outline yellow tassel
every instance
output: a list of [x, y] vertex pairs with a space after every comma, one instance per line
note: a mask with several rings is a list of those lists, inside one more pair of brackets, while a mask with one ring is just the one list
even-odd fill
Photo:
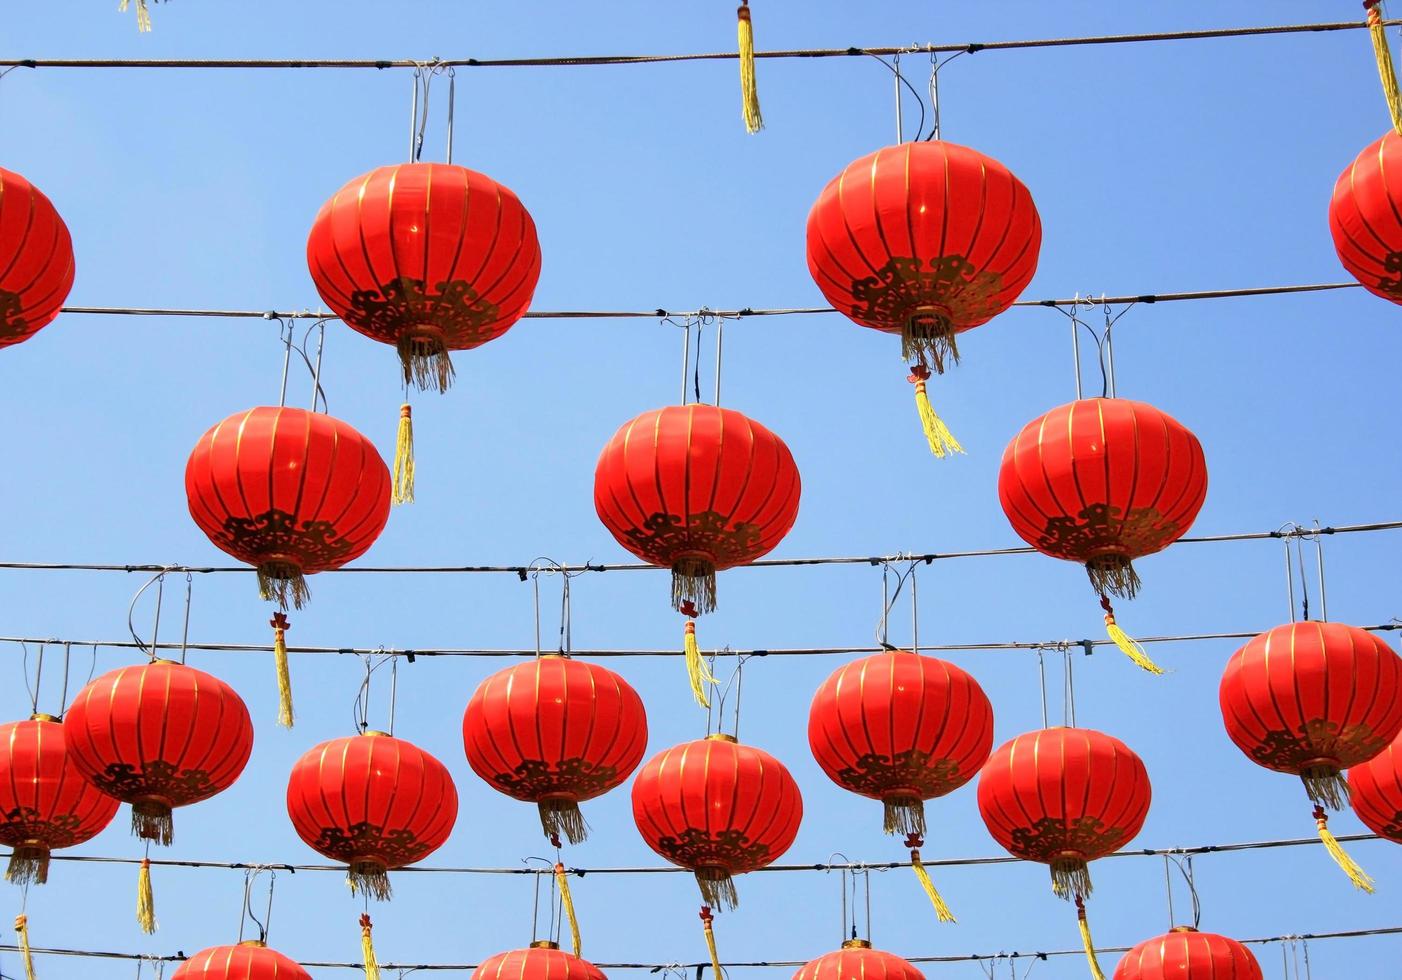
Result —
[[764, 127], [757, 92], [755, 65], [753, 30], [748, 0], [743, 0], [737, 11], [738, 19], [738, 42], [744, 123], [748, 133], [755, 134]]
[[702, 657], [695, 633], [695, 624], [693, 620], [688, 620], [685, 625], [684, 634], [684, 646], [685, 658], [692, 694], [699, 706], [709, 708], [710, 704], [708, 686], [715, 683], [716, 679]]
[[567, 871], [562, 863], [556, 862], [554, 869], [554, 873], [560, 892], [563, 906], [570, 928], [573, 952], [576, 957], [581, 956], [581, 935], [568, 880]]
[[155, 918], [154, 900], [149, 858], [144, 858], [139, 869], [136, 919], [143, 932], [149, 935], [154, 933], [158, 927]]
[[1402, 136], [1402, 98], [1388, 43], [1385, 35], [1378, 0], [1371, 0], [1364, 6], [1368, 8], [1367, 19], [1382, 87], [1395, 131]]
[[415, 467], [411, 405], [402, 404], [397, 433], [393, 475], [392, 502], [397, 505], [414, 502]]
[[359, 919], [362, 932], [362, 950], [365, 976], [366, 980], [380, 980], [380, 972], [374, 948], [372, 936], [372, 923], [369, 914], [362, 914]]
[[1347, 875], [1355, 887], [1370, 894], [1374, 893], [1374, 879], [1363, 870], [1344, 850], [1341, 844], [1328, 828], [1327, 815], [1323, 807], [1315, 806], [1314, 813], [1319, 837], [1331, 857]]
[[[911, 848], [911, 858], [912, 868], [915, 874], [932, 905], [939, 921], [943, 923], [955, 923], [957, 920], [936, 888], [928, 872], [921, 861], [920, 852], [917, 845]], [[920, 838], [908, 838], [908, 842], [912, 839], [916, 840]]]
[[290, 628], [290, 623], [284, 613], [277, 611], [269, 622], [274, 630], [274, 649], [275, 667], [279, 692], [279, 704], [278, 725], [291, 729], [294, 724], [294, 716], [287, 651], [285, 639], [286, 630]]
[[922, 365], [916, 365], [908, 379], [915, 385], [915, 400], [923, 431], [932, 454], [941, 459], [952, 453], [964, 454], [965, 450], [952, 434], [944, 422], [935, 412], [928, 397], [926, 386], [930, 373], [928, 368]]
[[709, 906], [702, 905], [700, 914], [714, 978], [718, 980], [723, 980], [724, 975], [720, 964], [712, 924], [714, 916]]
[[1101, 596], [1101, 606], [1105, 611], [1104, 620], [1108, 637], [1120, 651], [1126, 655], [1132, 662], [1147, 672], [1161, 676], [1165, 672], [1151, 659], [1142, 645], [1127, 634], [1117, 623], [1114, 612], [1107, 597]]
[[[147, 0], [137, 0], [136, 8], [139, 32], [150, 32], [152, 25], [148, 7]], [[129, 0], [121, 0], [119, 8], [119, 12], [124, 13], [129, 9]]]
[[25, 973], [26, 980], [35, 980], [35, 974], [30, 946], [26, 915], [22, 914], [16, 916], [14, 925], [18, 938], [18, 943]]
[[1084, 949], [1088, 964], [1093, 980], [1105, 980], [1105, 976], [1098, 962], [1085, 911], [1083, 900], [1078, 895], [1075, 900], [1077, 911], [1079, 928]]

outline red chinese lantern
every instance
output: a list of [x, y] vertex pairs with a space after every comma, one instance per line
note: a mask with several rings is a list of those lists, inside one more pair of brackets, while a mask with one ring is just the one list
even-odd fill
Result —
[[647, 744], [647, 722], [643, 703], [634, 689], [617, 674], [599, 665], [558, 655], [546, 655], [492, 674], [478, 686], [467, 706], [462, 724], [465, 752], [473, 771], [498, 791], [519, 800], [536, 803], [546, 836], [566, 836], [572, 844], [586, 840], [587, 828], [578, 804], [606, 793], [626, 780], [642, 760]]
[[310, 974], [294, 961], [259, 941], [245, 941], [235, 945], [216, 946], [200, 951], [182, 963], [172, 976], [172, 980], [311, 980]]
[[328, 859], [348, 864], [348, 881], [353, 893], [362, 890], [382, 901], [392, 895], [387, 871], [423, 860], [448, 840], [457, 816], [458, 796], [448, 769], [433, 756], [409, 742], [381, 732], [369, 731], [364, 734], [325, 741], [304, 754], [292, 768], [287, 791], [287, 808], [296, 832], [308, 845]]
[[286, 407], [258, 407], [229, 417], [211, 428], [197, 443], [187, 463], [185, 481], [191, 517], [219, 549], [256, 568], [261, 596], [276, 599], [285, 610], [289, 599], [299, 609], [310, 595], [304, 576], [338, 568], [365, 553], [383, 530], [389, 515], [390, 482], [388, 470], [371, 442], [346, 423], [324, 414]]
[[993, 716], [990, 702], [977, 682], [957, 665], [938, 659], [898, 650], [865, 657], [837, 669], [820, 687], [810, 708], [808, 736], [812, 754], [829, 778], [846, 790], [884, 802], [884, 831], [908, 835], [915, 870], [942, 920], [954, 921], [919, 859], [926, 827], [924, 801], [943, 796], [970, 781], [987, 759], [992, 746]]
[[1208, 476], [1202, 447], [1193, 433], [1165, 413], [1149, 405], [1125, 399], [1090, 398], [1060, 406], [1027, 424], [1004, 451], [999, 477], [999, 499], [1016, 534], [1042, 554], [1083, 564], [1101, 601], [1110, 638], [1141, 667], [1156, 673], [1161, 672], [1116, 623], [1109, 595], [1132, 599], [1141, 583], [1131, 561], [1162, 550], [1188, 531], [1205, 501]]
[[83, 776], [101, 791], [132, 806], [132, 831], [143, 839], [169, 846], [173, 833], [173, 808], [199, 803], [230, 787], [244, 770], [253, 746], [253, 727], [245, 704], [233, 688], [211, 674], [172, 661], [154, 660], [144, 665], [122, 667], [96, 678], [80, 691], [63, 719], [64, 739], [71, 759]]
[[1141, 758], [1116, 738], [1090, 729], [1058, 727], [1021, 734], [994, 751], [980, 774], [977, 796], [980, 813], [992, 837], [1014, 857], [1048, 864], [1055, 894], [1076, 904], [1083, 945], [1093, 974], [1102, 980], [1085, 914], [1084, 900], [1093, 891], [1088, 863], [1121, 848], [1137, 835], [1148, 815], [1152, 786]]
[[606, 976], [600, 969], [584, 959], [560, 950], [555, 942], [542, 940], [533, 942], [530, 947], [496, 954], [483, 961], [472, 974], [473, 980], [606, 980]]
[[730, 735], [716, 734], [667, 749], [650, 759], [639, 772], [631, 789], [635, 823], [647, 844], [669, 862], [694, 871], [705, 905], [732, 908], [739, 904], [732, 876], [763, 868], [783, 855], [797, 836], [803, 809], [799, 788], [783, 764], [765, 751], [738, 743]]
[[1338, 623], [1307, 621], [1282, 625], [1252, 638], [1229, 659], [1220, 684], [1219, 699], [1227, 734], [1247, 758], [1268, 769], [1299, 775], [1315, 808], [1316, 825], [1326, 847], [1357, 887], [1372, 892], [1370, 879], [1344, 852], [1327, 828], [1326, 808], [1339, 810], [1349, 795], [1343, 771], [1380, 755], [1402, 731], [1402, 659], [1384, 642], [1365, 630]]
[[870, 941], [859, 939], [850, 939], [843, 942], [841, 949], [827, 953], [807, 963], [795, 972], [792, 980], [924, 980], [924, 974], [912, 964], [896, 955], [872, 948]]
[[1263, 974], [1255, 956], [1241, 943], [1226, 936], [1198, 931], [1192, 927], [1180, 926], [1165, 934], [1141, 942], [1124, 954], [1114, 971], [1113, 980], [1262, 980]]
[[1329, 224], [1336, 252], [1345, 269], [1369, 291], [1395, 303], [1402, 303], [1402, 202], [1402, 137], [1390, 129], [1384, 136], [1370, 145], [1342, 172], [1335, 185], [1329, 211]]
[[958, 361], [956, 335], [983, 324], [1010, 307], [1035, 274], [1041, 241], [1041, 221], [1028, 189], [1001, 163], [970, 148], [941, 141], [917, 141], [887, 147], [853, 162], [825, 187], [811, 210], [807, 225], [807, 256], [810, 273], [828, 302], [857, 324], [902, 336], [902, 356], [912, 364], [918, 404], [930, 448], [938, 456], [963, 451], [929, 406], [924, 386], [932, 371], [942, 374], [947, 360]]
[[47, 882], [51, 850], [78, 845], [96, 836], [112, 821], [120, 802], [100, 791], [85, 779], [67, 751], [63, 725], [53, 715], [36, 714], [29, 720], [0, 725], [0, 843], [12, 849], [5, 879], [18, 884]]
[[[406, 386], [445, 391], [454, 376], [449, 351], [473, 349], [507, 332], [527, 311], [540, 275], [541, 255], [533, 219], [512, 191], [483, 174], [452, 164], [411, 163], [380, 167], [350, 181], [325, 203], [315, 219], [307, 244], [308, 268], [320, 296], [347, 325], [370, 338], [397, 347]], [[397, 501], [413, 500], [412, 436], [407, 403], [401, 411], [400, 443], [395, 470]]]
[[57, 318], [73, 284], [75, 271], [74, 255], [69, 230], [49, 199], [23, 177], [11, 171], [0, 169], [0, 348], [20, 343]]
[[1348, 770], [1348, 781], [1351, 803], [1360, 820], [1376, 834], [1394, 842], [1402, 843], [1402, 734], [1372, 760], [1354, 766]]

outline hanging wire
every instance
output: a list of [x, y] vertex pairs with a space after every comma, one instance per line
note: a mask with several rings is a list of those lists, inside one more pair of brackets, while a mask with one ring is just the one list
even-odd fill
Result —
[[314, 414], [317, 410], [318, 400], [320, 400], [323, 413], [329, 411], [325, 398], [325, 394], [321, 384], [321, 373], [326, 331], [325, 332], [326, 320], [321, 318], [308, 331], [309, 336], [312, 329], [318, 330], [318, 341], [314, 368], [312, 372], [313, 394], [311, 410]]
[[1040, 647], [1036, 650], [1038, 665], [1040, 688], [1040, 698], [1042, 729], [1048, 728], [1048, 708], [1045, 667], [1044, 660], [1044, 650]]
[[[889, 642], [889, 615], [907, 582], [911, 580], [913, 593], [913, 577], [917, 566], [922, 559], [914, 559], [907, 556], [900, 556], [893, 559], [880, 559], [879, 563], [882, 569], [882, 608], [875, 635], [877, 643], [883, 650], [893, 650], [898, 649]], [[892, 567], [894, 561], [904, 561], [908, 563], [904, 571], [898, 571]], [[913, 628], [915, 624], [914, 600], [912, 601]], [[895, 582], [894, 590], [889, 586], [892, 576]]]
[[955, 59], [971, 52], [966, 49], [956, 52], [942, 62], [938, 61], [938, 53], [930, 50], [930, 61], [931, 69], [928, 87], [932, 119], [932, 125], [930, 133], [924, 137], [925, 141], [937, 141], [941, 139], [941, 107], [939, 95], [939, 73], [942, 68]]
[[[131, 600], [128, 611], [128, 629], [138, 649], [152, 660], [156, 659], [163, 594], [164, 577], [167, 573], [176, 569], [176, 566], [164, 566], [141, 586]], [[136, 631], [134, 624], [134, 612], [137, 604], [141, 597], [152, 584], [157, 585], [156, 603], [151, 644], [146, 644]]]
[[66, 713], [68, 702], [69, 679], [71, 659], [71, 642], [64, 642], [63, 676], [61, 697], [59, 707], [59, 717]]
[[[276, 872], [264, 866], [256, 865], [245, 870], [243, 900], [240, 917], [239, 942], [243, 942], [246, 920], [251, 920], [258, 928], [258, 941], [266, 943], [270, 926], [273, 892], [276, 876]], [[252, 887], [259, 875], [266, 871], [269, 875], [267, 906], [264, 919], [260, 921], [252, 909]]]
[[[353, 719], [356, 730], [362, 734], [369, 730], [368, 717], [373, 673], [388, 663], [393, 664], [397, 658], [397, 654], [387, 652], [383, 646], [376, 651], [359, 654], [364, 666], [364, 676], [353, 703]], [[392, 687], [390, 713], [392, 726], [394, 708], [393, 703], [395, 692]], [[379, 661], [375, 661], [375, 656], [379, 656]]]
[[[920, 120], [916, 132], [917, 141], [924, 128], [926, 116], [926, 109], [924, 101], [917, 90], [901, 73], [897, 64], [893, 64], [880, 55], [869, 52], [864, 52], [887, 68], [895, 76], [897, 88], [897, 121], [898, 143], [903, 141], [902, 134], [903, 125], [900, 117], [901, 85], [908, 91], [920, 107]], [[917, 51], [922, 49], [917, 47], [914, 48], [900, 48], [890, 51], [892, 57], [898, 58], [900, 53]]]
[[[1277, 532], [1283, 541], [1290, 621], [1310, 620], [1310, 601], [1303, 549], [1303, 541], [1312, 541], [1316, 550], [1316, 568], [1319, 596], [1319, 621], [1328, 621], [1324, 571], [1323, 534], [1328, 533], [1316, 518], [1311, 529], [1292, 522], [1281, 525]], [[1298, 569], [1300, 586], [1300, 618], [1296, 618], [1295, 573]]]
[[186, 585], [182, 635], [180, 650], [180, 662], [183, 666], [187, 660], [189, 630], [192, 600], [192, 585], [193, 577], [191, 573], [185, 572]]
[[294, 335], [295, 331], [293, 325], [280, 316], [270, 311], [264, 314], [265, 320], [277, 320], [279, 331], [279, 340], [284, 349], [284, 357], [279, 388], [279, 407], [285, 407], [292, 351], [294, 344]]
[[1064, 723], [1069, 727], [1076, 728], [1073, 657], [1068, 644], [1063, 644], [1062, 650], [1065, 670], [1064, 701]]

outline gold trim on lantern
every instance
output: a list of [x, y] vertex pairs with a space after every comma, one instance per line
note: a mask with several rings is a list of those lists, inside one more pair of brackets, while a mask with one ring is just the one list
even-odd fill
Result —
[[856, 938], [852, 938], [843, 941], [841, 949], [871, 949], [873, 944], [868, 940]]
[[540, 949], [559, 950], [559, 944], [551, 940], [534, 940], [530, 943], [529, 948], [534, 949]]
[[717, 732], [718, 733], [709, 734], [704, 738], [707, 740], [712, 740], [726, 742], [734, 744], [739, 743], [736, 737], [729, 734]]

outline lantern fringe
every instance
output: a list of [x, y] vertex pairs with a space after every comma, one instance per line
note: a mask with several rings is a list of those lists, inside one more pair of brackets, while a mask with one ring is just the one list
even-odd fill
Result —
[[1316, 805], [1314, 813], [1319, 838], [1334, 861], [1347, 875], [1355, 887], [1369, 894], [1374, 894], [1374, 880], [1346, 851], [1328, 828], [1328, 817], [1323, 807]]
[[707, 906], [731, 910], [738, 908], [738, 895], [733, 878], [729, 872], [721, 868], [708, 867], [695, 869], [694, 874], [704, 902]]
[[927, 870], [923, 865], [919, 848], [924, 844], [922, 835], [912, 833], [907, 835], [906, 844], [911, 847], [910, 856], [913, 871], [935, 911], [938, 921], [945, 923], [954, 923], [958, 921], [936, 888]]
[[27, 914], [20, 914], [15, 917], [14, 924], [26, 980], [35, 980], [35, 974], [29, 940]]
[[411, 405], [406, 403], [401, 406], [397, 432], [393, 474], [392, 503], [398, 505], [414, 502], [415, 475], [414, 442]]
[[372, 930], [372, 921], [367, 912], [360, 916], [362, 954], [365, 976], [366, 980], [380, 980], [380, 971], [373, 943]]
[[1402, 98], [1388, 42], [1386, 38], [1380, 10], [1380, 0], [1367, 0], [1364, 5], [1368, 10], [1367, 21], [1384, 95], [1395, 131], [1402, 136]]
[[[148, 0], [136, 0], [136, 9], [139, 33], [151, 32], [152, 23], [148, 7]], [[125, 13], [129, 8], [130, 0], [121, 0], [119, 7], [119, 13]]]
[[293, 608], [300, 610], [310, 598], [311, 594], [303, 572], [295, 566], [285, 562], [268, 562], [257, 566], [257, 578], [260, 597], [268, 601], [276, 601], [281, 609], [285, 611], [289, 607], [289, 598]]
[[1116, 553], [1095, 556], [1088, 560], [1085, 566], [1093, 588], [1102, 596], [1107, 594], [1126, 599], [1134, 598], [1142, 584], [1128, 556]]
[[723, 972], [719, 962], [719, 958], [712, 924], [714, 916], [709, 906], [703, 905], [700, 910], [699, 916], [703, 925], [703, 931], [710, 959], [711, 966], [715, 980], [723, 980]]
[[269, 621], [274, 631], [274, 657], [279, 696], [279, 710], [277, 722], [280, 726], [291, 729], [294, 725], [294, 713], [285, 633], [290, 627], [290, 623], [284, 613], [277, 611]]
[[572, 845], [581, 843], [588, 839], [588, 827], [576, 800], [562, 797], [552, 797], [538, 801], [537, 806], [543, 830], [547, 837], [556, 837], [563, 835]]
[[904, 795], [891, 795], [883, 798], [883, 829], [885, 833], [922, 837], [926, 832], [926, 824], [923, 800], [916, 796]]
[[684, 647], [685, 661], [692, 694], [699, 707], [710, 708], [710, 700], [707, 686], [716, 683], [717, 679], [703, 658], [696, 637], [694, 620], [687, 620], [684, 630]]
[[173, 840], [173, 815], [171, 805], [160, 800], [147, 799], [135, 801], [132, 805], [132, 828], [133, 834], [143, 839], [155, 842], [163, 846], [169, 846]]
[[14, 847], [10, 857], [5, 876], [7, 881], [18, 885], [41, 884], [47, 883], [50, 860], [50, 850], [46, 845], [36, 842], [27, 842]]
[[957, 365], [960, 358], [953, 328], [947, 317], [932, 313], [920, 313], [907, 320], [902, 330], [902, 358], [908, 362], [916, 362], [927, 369], [933, 368], [935, 374], [944, 374], [946, 362]]
[[678, 558], [672, 565], [672, 603], [675, 610], [684, 611], [683, 604], [689, 602], [701, 613], [713, 612], [716, 607], [716, 568], [712, 561], [702, 558]]
[[1075, 900], [1077, 909], [1078, 925], [1087, 961], [1093, 980], [1105, 980], [1105, 976], [1097, 958], [1082, 898], [1078, 895]]
[[1104, 619], [1107, 635], [1114, 645], [1136, 665], [1151, 674], [1162, 675], [1165, 671], [1155, 663], [1141, 644], [1126, 633], [1118, 624], [1113, 610], [1107, 597], [1102, 595], [1101, 604], [1105, 612]]
[[561, 897], [563, 907], [570, 929], [573, 953], [576, 957], [580, 956], [582, 947], [580, 930], [568, 880], [568, 875], [564, 865], [557, 861], [554, 867], [554, 873]]
[[764, 126], [758, 97], [755, 66], [753, 28], [748, 0], [743, 0], [737, 11], [738, 48], [742, 96], [742, 112], [746, 131], [751, 134], [759, 132]]
[[914, 366], [908, 378], [915, 386], [915, 401], [922, 428], [931, 452], [936, 457], [941, 459], [952, 453], [964, 454], [965, 450], [952, 434], [944, 422], [933, 409], [927, 393], [927, 383], [930, 373], [929, 368], [922, 364]]
[[1318, 766], [1303, 770], [1300, 775], [1310, 800], [1315, 803], [1336, 811], [1341, 810], [1348, 804], [1350, 796], [1346, 778], [1337, 768], [1330, 766]]
[[347, 873], [347, 884], [353, 896], [364, 892], [379, 901], [389, 900], [392, 896], [392, 889], [387, 868], [384, 863], [374, 859], [361, 859], [350, 862]]
[[455, 376], [455, 370], [446, 344], [441, 336], [407, 332], [400, 335], [396, 344], [403, 371], [403, 380], [406, 387], [412, 384], [420, 391], [434, 390], [441, 393], [451, 387]]
[[1088, 866], [1084, 860], [1072, 858], [1057, 858], [1050, 863], [1050, 868], [1054, 894], [1063, 899], [1079, 899], [1090, 896], [1093, 889]]
[[148, 935], [154, 934], [157, 929], [154, 900], [149, 858], [143, 858], [138, 874], [138, 889], [136, 913], [136, 919], [141, 930]]

